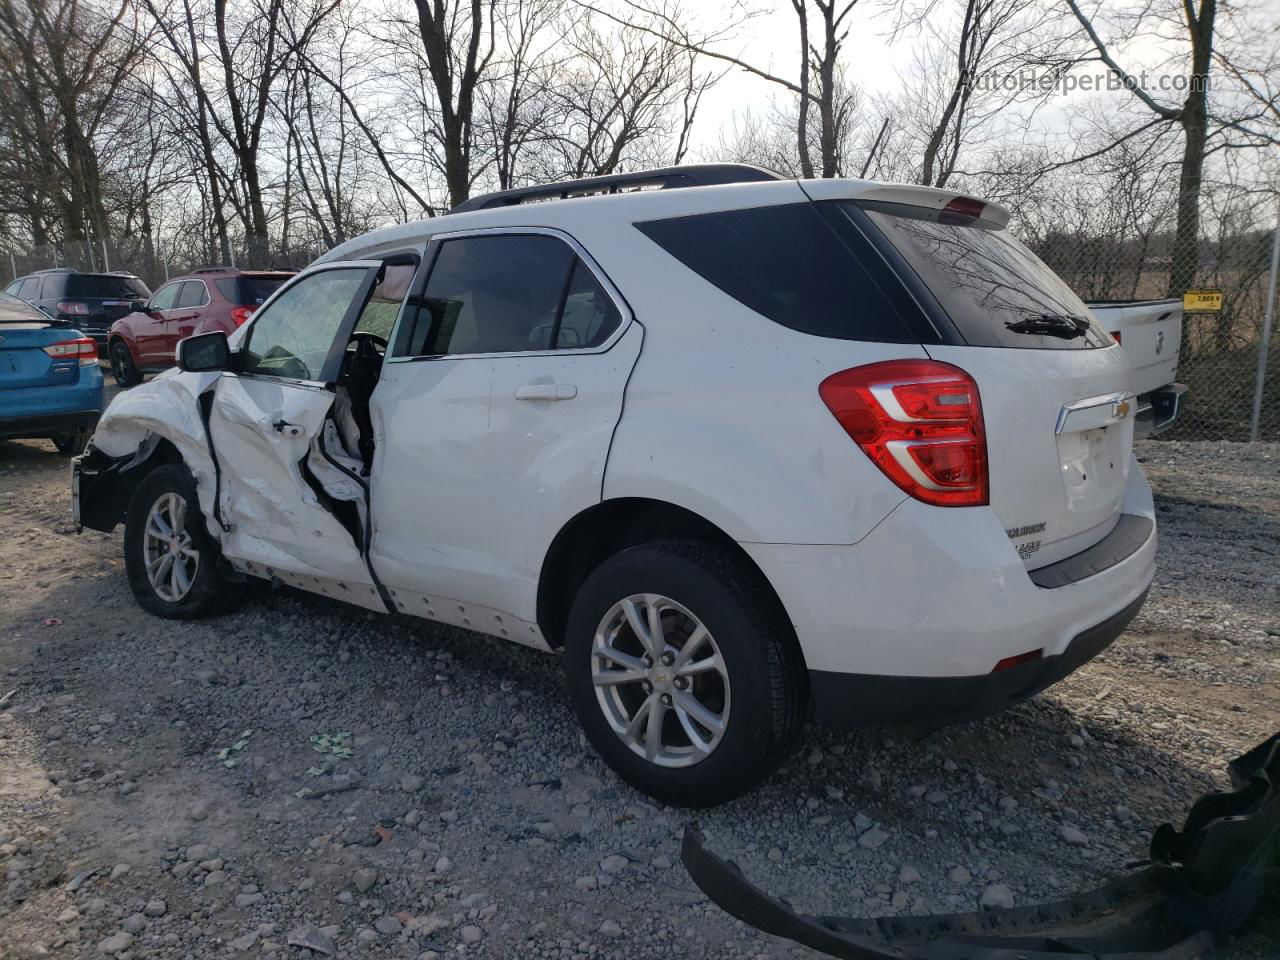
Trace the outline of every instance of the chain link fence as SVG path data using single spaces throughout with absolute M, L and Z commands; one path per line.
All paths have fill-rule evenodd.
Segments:
M 1172 221 L 1151 226 L 1146 234 L 1110 235 L 1054 235 L 1030 240 L 1031 247 L 1086 300 L 1183 299 L 1189 289 L 1207 294 L 1191 298 L 1219 308 L 1184 312 L 1177 380 L 1187 385 L 1176 424 L 1162 438 L 1192 440 L 1280 440 L 1280 332 L 1274 318 L 1276 295 L 1277 205 L 1264 199 L 1247 210 L 1235 209 L 1232 216 L 1209 220 L 1195 251 L 1191 282 L 1183 290 L 1170 287 L 1175 268 Z M 1269 350 L 1264 348 L 1264 329 L 1271 315 Z M 1265 356 L 1262 380 L 1258 371 Z
M 1177 423 L 1163 438 L 1198 440 L 1249 440 L 1253 431 L 1258 439 L 1280 441 L 1280 323 L 1272 321 L 1268 358 L 1261 383 L 1258 376 L 1269 300 L 1275 310 L 1276 205 L 1266 199 L 1230 216 L 1211 217 L 1196 251 L 1192 288 L 1220 292 L 1222 306 L 1213 312 L 1187 312 L 1184 316 L 1177 380 L 1188 386 Z M 1026 238 L 1034 250 L 1087 300 L 1181 299 L 1184 291 L 1169 288 L 1174 270 L 1172 222 L 1152 225 L 1143 233 L 1092 235 L 1078 232 Z M 124 271 L 141 277 L 153 290 L 168 279 L 212 263 L 209 257 L 179 243 L 161 247 L 130 238 L 102 243 L 76 243 L 0 252 L 0 262 L 14 278 L 55 266 L 87 271 Z M 326 245 L 318 238 L 301 238 L 252 255 L 243 243 L 232 243 L 229 265 L 250 268 L 302 268 L 324 252 Z

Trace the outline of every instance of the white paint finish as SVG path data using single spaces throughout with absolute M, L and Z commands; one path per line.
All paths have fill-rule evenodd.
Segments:
M 509 613 L 475 604 L 461 603 L 454 599 L 397 588 L 389 591 L 398 612 L 435 622 L 439 622 L 483 633 L 546 652 L 552 651 L 537 624 L 514 616 Z
M 562 526 L 577 513 L 598 502 L 611 439 L 621 410 L 625 385 L 645 334 L 634 322 L 610 350 L 598 353 L 553 353 L 487 357 L 446 357 L 386 365 L 371 406 L 378 441 L 373 472 L 373 565 L 388 588 L 448 597 L 463 603 L 478 603 L 531 622 L 535 619 L 537 581 L 546 552 Z M 576 388 L 575 397 L 555 402 L 517 399 L 516 393 L 531 382 Z
M 154 443 L 157 437 L 167 440 L 178 450 L 196 482 L 198 496 L 208 531 L 215 540 L 221 540 L 221 531 L 212 519 L 214 482 L 214 472 L 197 398 L 222 376 L 217 373 L 185 373 L 173 369 L 128 390 L 116 394 L 99 420 L 91 439 L 92 445 L 110 457 L 128 457 Z
M 321 504 L 300 473 L 299 462 L 309 455 L 312 441 L 320 432 L 334 400 L 333 393 L 318 386 L 273 378 L 224 374 L 217 386 L 210 418 L 210 431 L 222 465 L 223 520 L 234 528 L 223 536 L 223 550 L 227 557 L 280 571 L 311 577 L 336 579 L 354 588 L 373 586 L 368 571 L 352 537 L 328 509 Z M 280 421 L 300 428 L 296 432 L 273 427 Z
M 1127 303 L 1090 303 L 1089 308 L 1101 326 L 1113 334 L 1120 333 L 1121 347 L 1132 368 L 1130 387 L 1135 394 L 1141 395 L 1176 382 L 1183 322 L 1183 306 L 1179 300 L 1152 300 Z
M 1129 367 L 1120 348 L 1027 350 L 1004 348 L 929 346 L 929 356 L 965 369 L 978 384 L 987 436 L 991 507 L 1006 529 L 1046 525 L 1017 541 L 1027 547 L 1027 567 L 1041 567 L 1079 552 L 1109 533 L 1118 519 L 1129 467 L 1135 405 L 1131 403 L 1123 421 L 1104 428 L 1056 433 L 1063 407 L 1076 401 L 1128 392 Z M 1029 544 L 1039 540 L 1039 547 L 1031 552 Z M 1069 422 L 1088 425 L 1071 417 Z
M 794 625 L 809 669 L 908 676 L 963 676 L 989 673 L 999 660 L 1042 647 L 1046 656 L 1060 653 L 1075 636 L 1127 606 L 1148 587 L 1154 575 L 1155 533 L 1138 552 L 1103 573 L 1055 590 L 1035 587 L 1005 532 L 1002 520 L 989 508 L 948 509 L 907 500 L 856 546 L 743 545 L 777 590 Z M 1123 511 L 1155 519 L 1150 490 L 1136 461 L 1130 467 Z

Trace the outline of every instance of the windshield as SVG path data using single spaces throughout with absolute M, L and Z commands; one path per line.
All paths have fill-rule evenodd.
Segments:
M 1008 231 L 974 223 L 941 222 L 940 212 L 913 206 L 864 201 L 857 204 L 919 276 L 950 317 L 968 344 L 976 346 L 1056 349 L 1107 347 L 1114 341 L 1093 321 L 1087 307 L 1065 282 Z
M 142 281 L 134 277 L 110 275 L 74 274 L 67 277 L 67 288 L 66 297 L 71 298 L 110 298 L 134 300 L 142 300 L 150 297 L 150 291 Z

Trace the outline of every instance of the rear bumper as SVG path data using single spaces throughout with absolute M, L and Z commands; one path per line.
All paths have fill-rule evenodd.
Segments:
M 78 368 L 78 382 L 59 385 L 46 385 L 0 390 L 0 438 L 45 438 L 86 426 L 92 427 L 101 415 L 103 407 L 103 379 L 101 371 L 95 364 Z
M 73 432 L 81 428 L 92 430 L 101 415 L 101 410 L 87 410 L 37 416 L 10 418 L 0 418 L 0 439 L 44 439 L 60 434 Z
M 1167 430 L 1173 426 L 1179 414 L 1181 397 L 1190 389 L 1185 384 L 1173 383 L 1138 396 L 1138 409 L 1134 429 L 1135 439 L 1145 439 L 1153 437 Z
M 1146 591 L 1123 609 L 1075 636 L 1062 653 L 983 675 L 959 677 L 876 676 L 816 671 L 809 672 L 811 698 L 818 721 L 843 730 L 871 724 L 906 725 L 929 728 L 990 716 L 1031 697 L 1064 678 L 1107 648 L 1124 630 L 1145 604 Z
M 990 713 L 1032 695 L 1072 671 L 1111 643 L 1137 612 L 1154 576 L 1157 536 L 1150 489 L 1136 461 L 1131 464 L 1122 513 L 1130 517 L 1099 545 L 1049 567 L 1028 571 L 995 513 L 987 508 L 939 509 L 908 499 L 861 541 L 853 546 L 742 544 L 774 587 L 795 628 L 811 679 L 819 718 L 842 726 L 875 721 L 931 725 Z M 1037 656 L 1021 666 L 992 673 L 1002 660 L 1023 655 Z

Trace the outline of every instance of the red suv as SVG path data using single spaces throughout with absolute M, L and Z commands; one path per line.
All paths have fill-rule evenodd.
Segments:
M 174 278 L 159 288 L 149 300 L 110 326 L 107 353 L 116 383 L 126 387 L 140 382 L 144 372 L 165 369 L 174 365 L 178 341 L 195 334 L 217 331 L 231 334 L 282 284 L 293 276 L 294 270 L 243 270 L 226 266 L 198 269 L 185 276 Z

